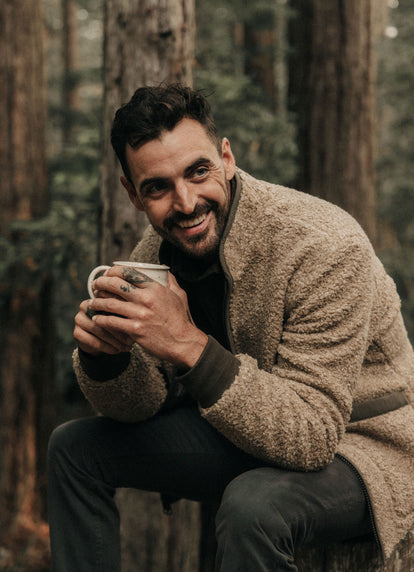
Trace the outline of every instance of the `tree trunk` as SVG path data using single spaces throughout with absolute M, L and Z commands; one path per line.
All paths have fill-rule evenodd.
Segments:
M 2 255 L 0 261 L 0 352 L 0 569 L 36 571 L 46 569 L 48 554 L 47 528 L 41 519 L 44 508 L 41 504 L 44 476 L 39 483 L 39 474 L 44 474 L 45 445 L 49 428 L 45 430 L 45 404 L 50 395 L 45 395 L 52 382 L 51 320 L 50 277 L 37 266 L 42 253 L 37 253 L 34 245 L 25 252 L 24 245 L 30 242 L 30 222 L 47 212 L 45 137 L 45 101 L 41 1 L 10 0 L 3 2 L 0 17 L 0 99 L 3 103 L 0 112 L 0 195 L 1 199 L 0 224 Z
M 246 74 L 252 79 L 254 83 L 260 85 L 265 93 L 271 109 L 276 110 L 276 91 L 275 70 L 276 52 L 275 45 L 276 19 L 274 10 L 268 9 L 259 12 L 255 14 L 255 18 L 245 22 L 244 38 L 246 53 L 245 60 Z
M 287 42 L 286 32 L 287 26 L 287 9 L 284 0 L 274 0 L 274 6 L 265 6 L 257 7 L 253 13 L 248 10 L 248 16 L 243 23 L 236 23 L 235 32 L 235 41 L 237 46 L 244 46 L 244 66 L 243 73 L 250 77 L 254 84 L 261 86 L 267 100 L 268 107 L 281 118 L 286 116 L 287 68 L 286 64 Z
M 414 568 L 414 531 L 410 531 L 398 545 L 390 558 L 384 564 L 374 542 L 369 540 L 351 540 L 347 542 L 330 544 L 318 547 L 304 547 L 298 551 L 295 560 L 298 570 L 307 570 L 315 572 L 412 572 Z
M 63 141 L 66 143 L 71 143 L 73 138 L 73 113 L 79 106 L 79 101 L 77 85 L 75 74 L 77 69 L 78 61 L 77 46 L 78 48 L 77 37 L 77 4 L 72 0 L 62 0 L 62 9 L 63 15 L 62 19 L 63 27 L 63 64 L 64 68 L 63 89 L 63 100 L 65 108 L 65 114 L 63 120 Z
M 194 0 L 107 0 L 105 19 L 104 76 L 105 88 L 104 111 L 104 156 L 102 174 L 102 201 L 103 205 L 100 256 L 103 263 L 128 258 L 131 251 L 140 238 L 147 224 L 145 217 L 132 206 L 125 191 L 119 182 L 121 171 L 110 144 L 110 129 L 116 109 L 128 100 L 139 86 L 156 85 L 162 82 L 179 82 L 192 85 L 192 62 L 194 46 Z M 199 508 L 197 504 L 184 501 L 175 504 L 172 518 L 163 514 L 159 495 L 123 489 L 116 494 L 121 513 L 122 559 L 123 572 L 139 570 L 146 572 L 166 570 L 170 572 L 189 572 L 195 570 L 198 562 Z
M 291 0 L 297 12 L 292 24 L 292 38 L 294 43 L 291 90 L 291 102 L 299 118 L 299 144 L 302 172 L 302 179 L 299 184 L 304 190 L 337 204 L 352 214 L 362 225 L 374 244 L 376 240 L 374 156 L 376 140 L 376 113 L 375 96 L 376 62 L 374 50 L 374 42 L 377 32 L 374 0 L 335 0 L 328 2 L 324 0 Z

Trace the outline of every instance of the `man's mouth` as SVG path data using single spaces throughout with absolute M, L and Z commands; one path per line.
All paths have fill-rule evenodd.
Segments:
M 209 213 L 204 213 L 199 216 L 193 219 L 182 221 L 177 223 L 177 227 L 178 226 L 183 229 L 187 229 L 195 227 L 201 224 L 207 218 L 208 214 Z
M 191 237 L 201 236 L 208 228 L 211 221 L 212 213 L 213 211 L 210 210 L 192 218 L 176 221 L 175 225 L 178 231 L 182 236 Z

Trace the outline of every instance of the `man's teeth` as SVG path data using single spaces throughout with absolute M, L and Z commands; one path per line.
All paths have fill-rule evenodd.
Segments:
M 207 215 L 206 213 L 205 213 L 194 219 L 186 221 L 182 221 L 177 224 L 181 228 L 189 228 L 194 227 L 200 224 L 206 219 Z

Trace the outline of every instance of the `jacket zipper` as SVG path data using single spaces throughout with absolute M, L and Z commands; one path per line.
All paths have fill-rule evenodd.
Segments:
M 233 289 L 234 282 L 225 259 L 224 248 L 226 241 L 234 222 L 240 199 L 241 193 L 241 184 L 239 175 L 236 171 L 235 177 L 237 182 L 234 191 L 234 195 L 232 200 L 229 214 L 226 226 L 220 242 L 219 251 L 219 259 L 225 279 L 225 292 L 223 308 L 224 314 L 224 324 L 231 353 L 236 354 L 236 348 L 230 322 L 230 295 Z
M 222 266 L 225 279 L 225 291 L 223 308 L 224 314 L 224 324 L 229 346 L 230 351 L 235 355 L 236 351 L 234 339 L 232 331 L 230 325 L 230 294 L 232 290 L 233 286 L 233 280 L 228 270 L 227 265 L 223 258 L 222 262 Z
M 368 507 L 370 519 L 375 541 L 380 550 L 383 562 L 385 561 L 384 552 L 381 540 L 378 533 L 375 517 L 370 498 L 367 489 L 365 482 L 358 470 L 351 461 L 342 455 L 336 452 L 336 456 L 341 459 L 344 463 L 348 465 L 357 477 L 361 485 Z

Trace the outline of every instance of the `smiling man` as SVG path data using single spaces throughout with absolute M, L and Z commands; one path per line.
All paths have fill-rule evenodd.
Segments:
M 225 223 L 230 203 L 230 184 L 235 172 L 235 163 L 229 142 L 225 137 L 219 147 L 207 135 L 203 126 L 195 119 L 183 118 L 172 131 L 164 131 L 158 138 L 134 149 L 129 143 L 126 148 L 126 161 L 129 167 L 129 176 L 120 178 L 132 202 L 137 209 L 145 211 L 154 229 L 165 239 L 190 256 L 197 258 L 204 258 L 216 254 Z
M 120 571 L 119 515 L 113 497 L 118 486 L 160 492 L 163 497 L 220 502 L 216 523 L 217 547 L 216 569 L 220 572 L 297 571 L 293 554 L 299 546 L 369 536 L 385 558 L 414 523 L 414 417 L 413 404 L 414 355 L 402 320 L 398 295 L 362 229 L 350 216 L 333 205 L 294 190 L 260 181 L 236 167 L 229 140 L 219 138 L 207 100 L 195 91 L 179 85 L 140 88 L 115 116 L 111 142 L 123 168 L 122 182 L 134 207 L 146 213 L 151 224 L 130 256 L 134 261 L 169 264 L 171 270 L 166 288 L 131 268 L 113 267 L 95 281 L 96 299 L 83 301 L 75 320 L 74 366 L 81 389 L 101 415 L 64 424 L 52 433 L 49 451 L 49 511 L 54 572 Z

